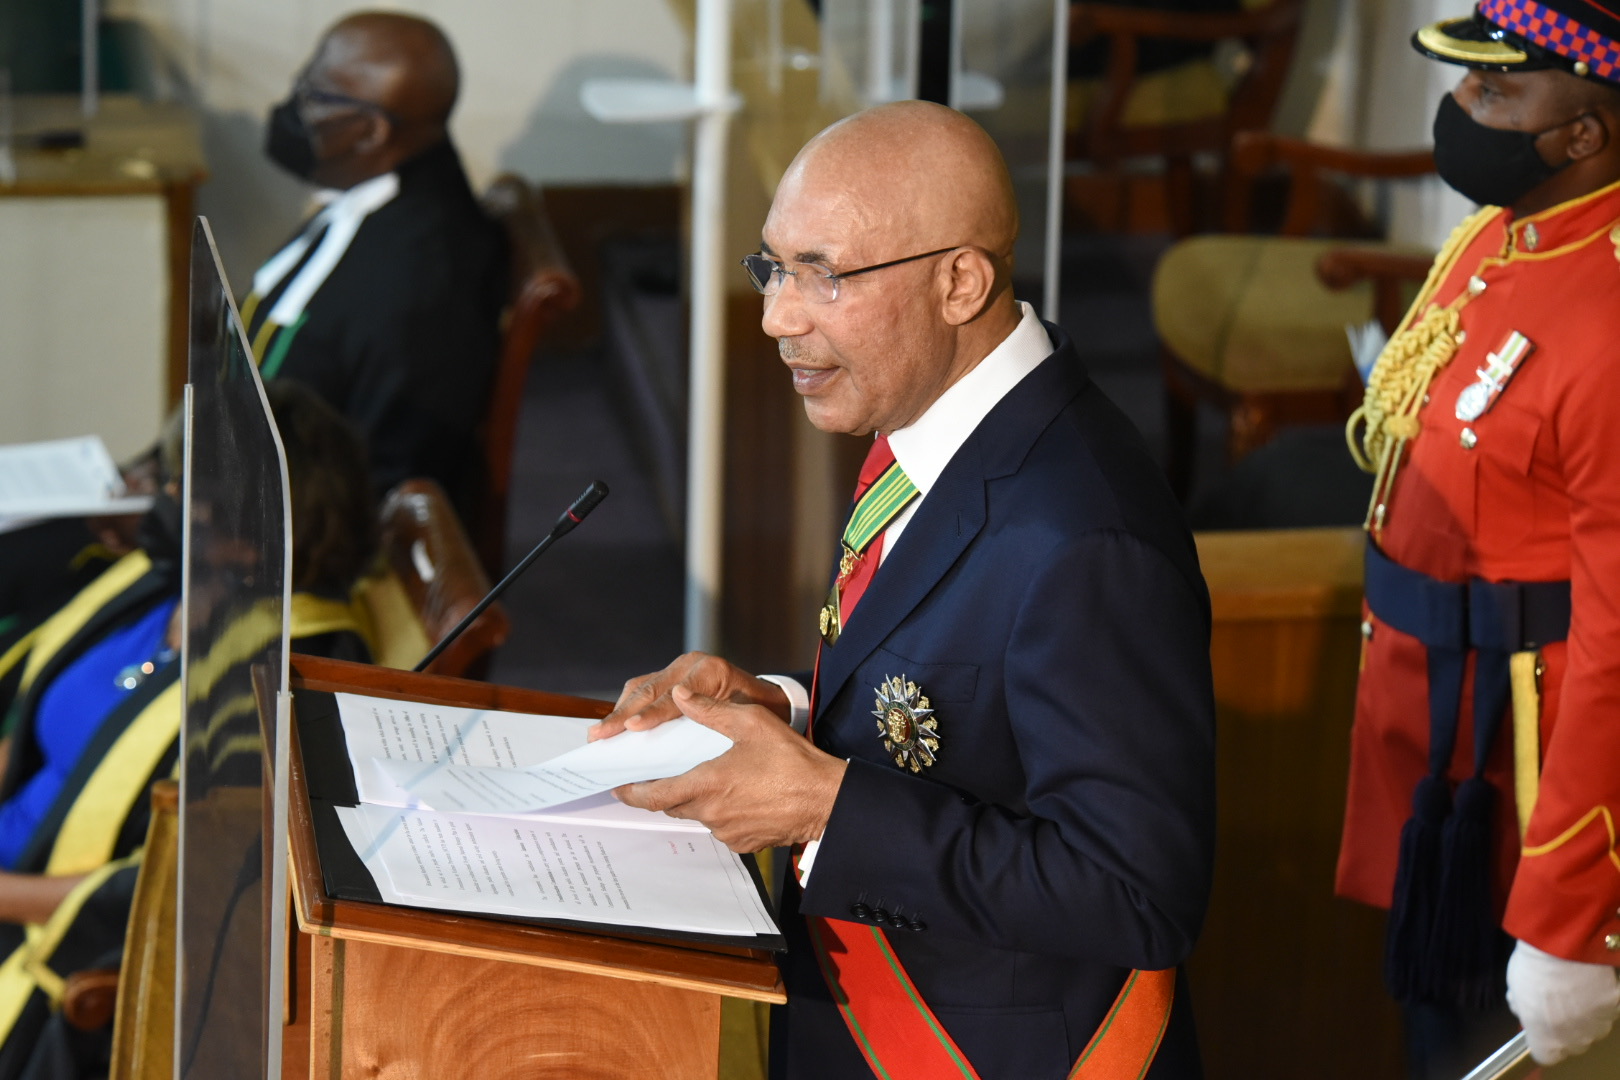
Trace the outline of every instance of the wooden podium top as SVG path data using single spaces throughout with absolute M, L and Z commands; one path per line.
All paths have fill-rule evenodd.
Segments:
M 609 932 L 593 933 L 507 921 L 503 919 L 333 898 L 325 893 L 307 784 L 294 723 L 289 785 L 290 878 L 300 930 L 305 933 L 553 968 L 775 1003 L 787 1001 L 776 964 L 770 952 L 753 948 L 669 941 Z M 612 708 L 609 703 L 463 680 L 296 655 L 290 658 L 292 690 L 347 692 L 465 707 L 600 718 Z

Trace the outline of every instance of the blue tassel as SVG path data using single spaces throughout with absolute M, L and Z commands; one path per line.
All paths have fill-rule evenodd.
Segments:
M 1492 892 L 1492 826 L 1497 794 L 1488 781 L 1478 775 L 1461 783 L 1456 794 L 1455 808 L 1444 826 L 1439 856 L 1440 872 L 1432 933 L 1423 970 L 1423 993 L 1428 1000 L 1478 1010 L 1496 1006 L 1503 1000 L 1507 937 L 1496 920 Z
M 1389 993 L 1402 1005 L 1424 1000 L 1427 987 L 1424 970 L 1438 899 L 1443 826 L 1451 807 L 1450 789 L 1444 776 L 1426 775 L 1419 783 L 1413 794 L 1413 817 L 1402 827 L 1397 874 L 1386 937 L 1385 978 Z

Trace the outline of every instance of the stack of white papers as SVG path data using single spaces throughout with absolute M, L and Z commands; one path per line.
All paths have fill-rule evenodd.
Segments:
M 335 694 L 361 805 L 336 809 L 346 834 L 388 902 L 432 908 L 738 936 L 778 933 L 743 862 L 698 823 L 622 805 L 607 792 L 620 784 L 675 776 L 730 749 L 730 739 L 683 717 L 654 729 L 586 743 L 586 719 L 467 709 L 346 694 Z
M 82 437 L 0 447 L 0 532 L 42 518 L 142 512 L 152 504 L 149 496 L 126 496 L 122 477 L 101 439 L 95 436 Z

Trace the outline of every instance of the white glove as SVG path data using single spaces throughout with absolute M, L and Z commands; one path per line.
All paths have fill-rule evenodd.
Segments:
M 1614 966 L 1571 961 L 1541 951 L 1527 942 L 1519 941 L 1507 967 L 1507 1002 L 1523 1026 L 1532 1056 L 1542 1065 L 1551 1065 L 1582 1052 L 1609 1032 L 1620 1012 L 1620 984 Z

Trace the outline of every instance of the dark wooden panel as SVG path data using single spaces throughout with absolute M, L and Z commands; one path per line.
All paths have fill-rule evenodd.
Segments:
M 1212 649 L 1218 724 L 1218 855 L 1213 899 L 1205 932 L 1188 968 L 1209 1080 L 1361 1080 L 1402 1075 L 1398 1012 L 1381 987 L 1384 913 L 1333 897 L 1333 881 L 1345 800 L 1349 739 L 1359 658 L 1360 532 L 1356 530 L 1293 530 L 1198 537 L 1215 613 Z
M 571 313 L 560 317 L 548 334 L 549 348 L 578 348 L 601 342 L 603 334 L 602 276 L 601 245 L 608 239 L 648 233 L 676 236 L 681 223 L 683 188 L 676 185 L 556 185 L 542 188 L 543 200 L 561 246 L 582 287 L 582 303 Z

